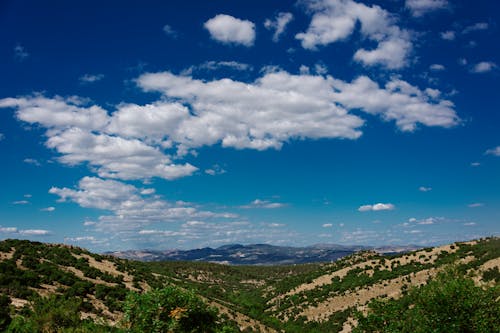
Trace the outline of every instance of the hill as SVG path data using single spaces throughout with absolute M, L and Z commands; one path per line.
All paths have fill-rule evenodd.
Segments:
M 203 262 L 174 261 L 170 262 L 140 262 L 91 253 L 81 248 L 17 240 L 7 240 L 0 242 L 0 294 L 7 295 L 12 317 L 26 314 L 29 308 L 33 309 L 38 296 L 58 295 L 66 300 L 78 300 L 79 317 L 99 324 L 103 331 L 110 331 L 112 326 L 118 331 L 123 328 L 124 305 L 127 296 L 133 292 L 137 295 L 168 286 L 174 286 L 180 290 L 191 290 L 206 303 L 218 309 L 220 321 L 245 332 L 350 332 L 362 316 L 370 313 L 374 300 L 404 299 L 418 286 L 427 284 L 452 265 L 455 272 L 462 277 L 470 278 L 480 290 L 498 290 L 500 259 L 500 238 L 488 238 L 475 241 L 459 243 L 398 254 L 385 255 L 372 251 L 359 251 L 334 262 L 272 266 L 234 266 Z M 492 302 L 497 307 L 499 298 Z

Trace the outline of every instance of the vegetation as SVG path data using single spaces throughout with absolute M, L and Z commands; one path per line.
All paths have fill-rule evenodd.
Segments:
M 498 332 L 500 312 L 499 274 L 500 238 L 487 238 L 474 243 L 457 243 L 439 250 L 428 248 L 413 252 L 383 256 L 374 252 L 361 252 L 331 263 L 320 263 L 285 266 L 232 266 L 200 262 L 159 262 L 143 263 L 90 253 L 82 248 L 17 240 L 0 241 L 0 331 L 13 332 L 222 332 L 314 332 L 339 332 L 350 318 L 358 318 L 357 332 Z M 381 291 L 358 303 L 366 292 L 395 285 L 396 299 L 389 299 Z M 340 299 L 351 299 L 348 303 L 332 310 L 332 305 Z M 358 306 L 367 303 L 369 310 L 367 315 L 358 314 Z M 455 268 L 430 278 L 450 265 Z
M 411 288 L 408 293 L 399 299 L 381 300 L 373 300 L 369 305 L 369 314 L 365 316 L 358 312 L 358 325 L 354 332 L 413 332 L 417 333 L 434 332 L 500 332 L 500 287 L 485 289 L 475 286 L 473 280 L 463 277 L 455 269 L 442 273 L 434 280 L 423 286 Z

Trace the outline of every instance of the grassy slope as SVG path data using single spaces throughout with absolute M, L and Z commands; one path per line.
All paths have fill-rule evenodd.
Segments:
M 36 293 L 43 295 L 58 293 L 84 300 L 81 311 L 86 316 L 106 319 L 111 325 L 120 319 L 121 301 L 129 290 L 140 291 L 170 283 L 185 288 L 193 289 L 248 331 L 263 331 L 284 330 L 288 332 L 335 332 L 344 328 L 348 330 L 353 311 L 364 308 L 371 299 L 383 297 L 397 297 L 410 286 L 424 283 L 446 265 L 455 264 L 465 274 L 476 274 L 477 283 L 485 283 L 483 277 L 490 280 L 490 284 L 498 283 L 498 268 L 500 264 L 500 238 L 489 238 L 477 242 L 463 243 L 431 249 L 426 249 L 396 256 L 384 257 L 372 252 L 358 253 L 333 263 L 286 266 L 229 266 L 206 263 L 182 262 L 166 262 L 140 263 L 93 254 L 79 248 L 14 240 L 0 242 L 0 292 L 9 295 L 18 307 Z

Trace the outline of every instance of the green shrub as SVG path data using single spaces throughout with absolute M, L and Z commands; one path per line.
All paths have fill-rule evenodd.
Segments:
M 375 300 L 370 303 L 368 316 L 358 314 L 358 326 L 353 332 L 410 332 L 414 333 L 437 332 L 500 332 L 500 289 L 496 287 L 485 290 L 474 285 L 472 280 L 459 275 L 456 270 L 451 270 L 441 274 L 436 279 L 423 286 L 411 288 L 406 295 L 397 300 Z

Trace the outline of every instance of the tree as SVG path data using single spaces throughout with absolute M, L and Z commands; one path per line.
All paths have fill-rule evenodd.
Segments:
M 202 332 L 209 333 L 218 331 L 217 310 L 207 305 L 191 291 L 186 291 L 176 287 L 169 286 L 165 288 L 152 290 L 141 294 L 134 292 L 128 293 L 124 306 L 124 315 L 125 325 L 130 332 L 153 333 L 163 333 L 170 332 L 174 333 L 195 332 Z
M 413 332 L 417 333 L 432 332 L 500 332 L 500 290 L 498 286 L 486 290 L 474 285 L 472 280 L 459 275 L 457 270 L 451 269 L 438 275 L 436 279 L 423 286 L 410 288 L 406 295 L 397 300 L 374 300 L 369 305 L 369 311 L 367 315 L 358 314 L 358 326 L 353 332 Z

